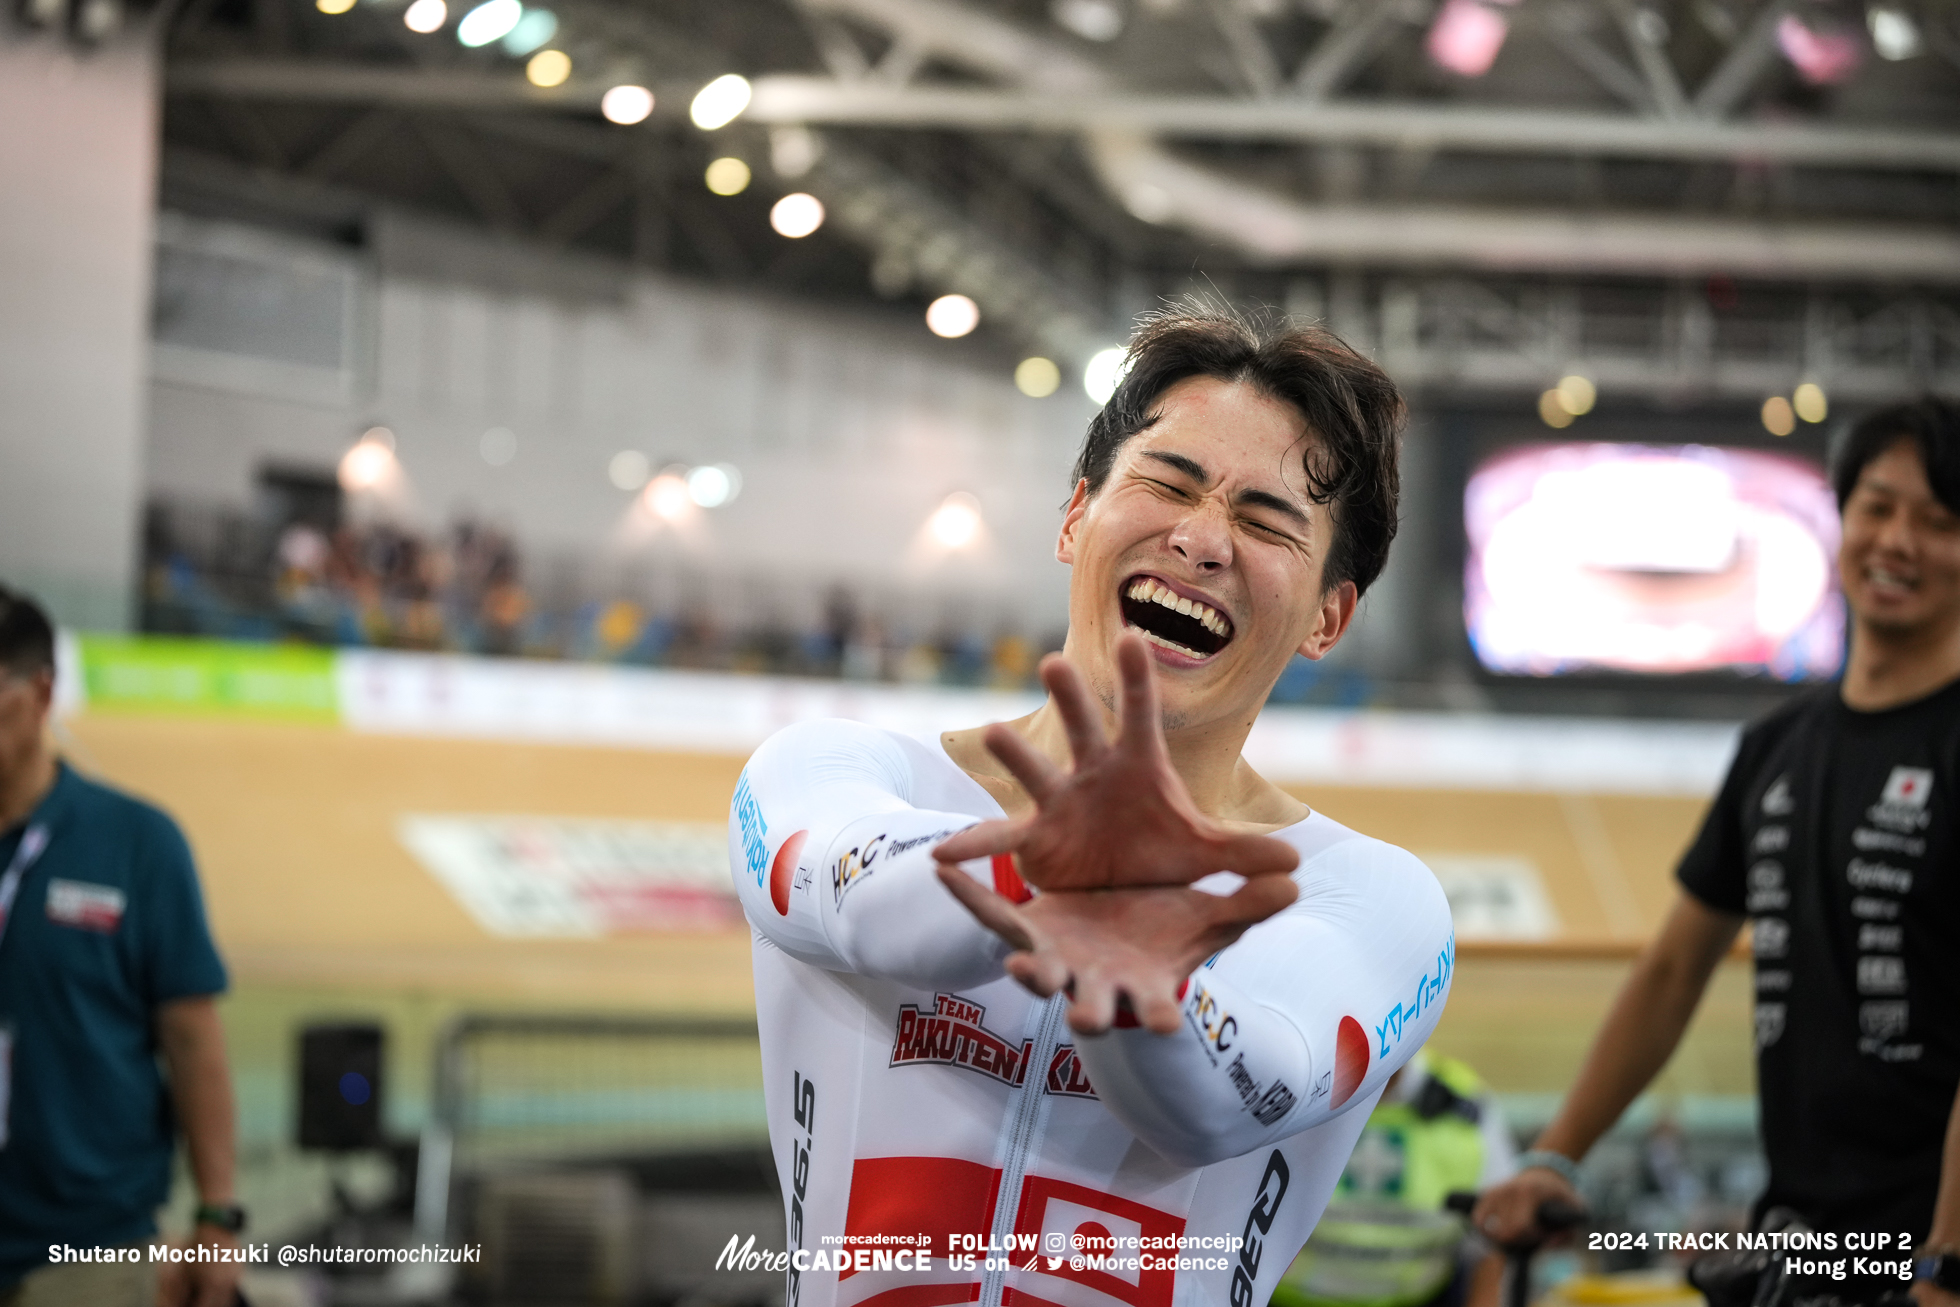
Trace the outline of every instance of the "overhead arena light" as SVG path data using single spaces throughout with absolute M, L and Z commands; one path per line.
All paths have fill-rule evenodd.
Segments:
M 447 21 L 447 7 L 443 0 L 414 0 L 403 14 L 404 25 L 410 30 L 422 34 L 429 34 L 440 30 Z
M 1562 429 L 1571 425 L 1575 419 L 1575 415 L 1568 410 L 1561 400 L 1558 388 L 1554 387 L 1541 393 L 1538 402 L 1538 413 L 1545 424 L 1555 429 Z
M 526 8 L 518 22 L 503 39 L 502 48 L 507 55 L 520 58 L 530 55 L 547 44 L 556 36 L 559 24 L 556 16 L 550 10 Z
M 645 87 L 633 84 L 621 84 L 611 88 L 602 96 L 601 113 L 608 121 L 624 126 L 636 125 L 650 116 L 655 104 L 654 94 Z
M 1118 345 L 1096 352 L 1084 367 L 1082 381 L 1083 389 L 1096 404 L 1106 404 L 1123 378 L 1127 356 L 1126 350 Z
M 396 437 L 388 428 L 378 426 L 369 429 L 343 456 L 337 468 L 337 478 L 343 489 L 352 492 L 382 489 L 397 478 L 399 467 L 394 450 Z
M 712 161 L 705 170 L 704 179 L 707 188 L 714 194 L 725 197 L 739 194 L 747 188 L 752 178 L 751 168 L 742 160 L 729 155 Z
M 1014 379 L 1016 387 L 1025 395 L 1032 398 L 1045 398 L 1053 394 L 1059 388 L 1061 381 L 1060 369 L 1052 360 L 1039 356 L 1023 359 L 1015 368 Z
M 927 309 L 925 317 L 928 328 L 936 335 L 945 338 L 959 338 L 971 333 L 979 324 L 980 314 L 977 304 L 969 297 L 959 294 L 948 294 L 933 300 Z
M 479 442 L 479 452 L 484 462 L 494 467 L 506 466 L 516 457 L 518 444 L 516 434 L 508 428 L 494 426 L 483 433 Z
M 1922 52 L 1923 44 L 1918 27 L 1910 16 L 1902 9 L 1885 5 L 1872 5 L 1867 10 L 1867 22 L 1874 49 L 1883 58 L 1889 61 L 1898 61 L 1913 58 Z
M 945 548 L 956 551 L 973 543 L 979 535 L 983 523 L 980 501 L 971 494 L 961 490 L 948 495 L 927 521 L 928 530 L 935 541 Z
M 556 49 L 547 49 L 538 52 L 527 62 L 526 77 L 533 85 L 546 89 L 562 85 L 568 78 L 572 69 L 572 61 L 568 55 Z
M 666 521 L 676 521 L 690 514 L 695 506 L 687 478 L 674 469 L 664 471 L 647 483 L 643 496 L 644 503 L 657 516 Z
M 1584 375 L 1571 374 L 1562 378 L 1555 389 L 1560 405 L 1574 417 L 1583 416 L 1593 410 L 1597 397 L 1596 385 Z
M 1796 415 L 1790 400 L 1780 395 L 1774 395 L 1764 401 L 1760 411 L 1760 418 L 1764 429 L 1774 436 L 1787 437 L 1795 430 Z
M 524 15 L 524 10 L 520 0 L 484 0 L 465 14 L 458 24 L 456 34 L 458 42 L 467 48 L 478 48 L 500 40 L 509 34 L 518 26 Z
M 1796 387 L 1791 398 L 1795 415 L 1805 422 L 1813 424 L 1822 423 L 1828 415 L 1828 402 L 1826 393 L 1821 386 L 1813 382 L 1804 382 Z
M 1785 14 L 1776 25 L 1776 38 L 1779 49 L 1805 82 L 1814 86 L 1831 85 L 1846 81 L 1862 62 L 1865 43 L 1854 30 L 1822 22 L 1814 27 L 1795 14 Z
M 1425 38 L 1425 51 L 1438 66 L 1466 77 L 1480 77 L 1489 71 L 1508 37 L 1508 20 L 1495 6 L 1514 4 L 1513 0 L 1445 0 Z
M 747 79 L 735 74 L 726 74 L 711 81 L 698 92 L 691 103 L 690 116 L 695 125 L 704 130 L 716 130 L 735 120 L 747 108 L 751 98 L 752 88 Z
M 797 192 L 784 196 L 772 206 L 770 217 L 771 226 L 780 235 L 793 239 L 805 238 L 820 228 L 825 218 L 824 206 L 817 198 L 806 193 Z
M 329 15 L 339 15 L 349 12 L 354 6 L 356 0 L 315 0 L 315 7 L 319 12 Z
M 652 467 L 646 455 L 637 450 L 624 450 L 615 454 L 608 464 L 608 478 L 614 486 L 621 490 L 635 491 L 646 485 Z
M 1125 25 L 1125 12 L 1112 0 L 1054 0 L 1050 8 L 1050 15 L 1057 24 L 1087 40 L 1106 44 L 1120 36 Z
M 732 501 L 740 492 L 741 478 L 737 469 L 727 464 L 697 466 L 687 473 L 685 480 L 689 496 L 697 506 L 709 509 L 720 507 Z

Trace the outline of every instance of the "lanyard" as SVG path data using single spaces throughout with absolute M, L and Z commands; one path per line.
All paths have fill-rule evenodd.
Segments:
M 45 850 L 49 842 L 49 832 L 46 824 L 36 823 L 26 829 L 3 875 L 0 875 L 0 939 L 4 939 L 5 930 L 23 877 Z

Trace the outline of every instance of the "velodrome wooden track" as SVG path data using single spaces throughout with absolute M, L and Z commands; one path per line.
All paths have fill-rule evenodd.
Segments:
M 163 805 L 183 822 L 200 861 L 211 917 L 241 992 L 259 986 L 317 993 L 414 993 L 455 1005 L 627 1006 L 693 1012 L 745 1010 L 751 1002 L 747 935 L 741 933 L 552 941 L 491 938 L 394 839 L 395 819 L 405 811 L 724 821 L 741 758 L 357 734 L 331 727 L 91 712 L 64 725 L 64 749 L 80 766 Z M 1700 800 L 1324 787 L 1300 795 L 1341 821 L 1419 852 L 1522 855 L 1539 867 L 1569 937 L 1553 947 L 1462 945 L 1455 991 L 1437 1043 L 1484 1069 L 1500 1088 L 1547 1092 L 1563 1088 L 1636 943 L 1651 931 L 1671 894 L 1671 867 L 1700 819 Z M 1746 967 L 1728 965 L 1664 1086 L 1690 1092 L 1747 1093 L 1750 1073 Z

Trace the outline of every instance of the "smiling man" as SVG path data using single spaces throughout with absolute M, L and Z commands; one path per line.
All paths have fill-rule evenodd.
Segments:
M 1429 1035 L 1449 990 L 1454 950 L 1447 904 L 1432 875 L 1413 856 L 1341 827 L 1260 777 L 1240 756 L 1247 733 L 1290 657 L 1322 657 L 1344 633 L 1394 534 L 1399 396 L 1382 372 L 1323 331 L 1259 331 L 1224 315 L 1182 310 L 1152 319 L 1131 344 L 1129 374 L 1089 430 L 1056 551 L 1072 573 L 1066 649 L 1042 665 L 1049 700 L 1026 719 L 943 736 L 934 746 L 841 720 L 791 727 L 761 747 L 744 772 L 731 813 L 731 864 L 751 925 L 771 1133 L 787 1205 L 790 1307 L 932 1307 L 957 1303 L 1164 1307 L 1176 1302 L 1261 1305 L 1313 1226 L 1383 1085 Z
M 1960 1304 L 1960 891 L 1955 789 L 1960 789 L 1960 405 L 1931 397 L 1874 413 L 1848 432 L 1833 469 L 1843 528 L 1837 570 L 1853 622 L 1843 681 L 1803 696 L 1746 731 L 1726 781 L 1678 872 L 1683 893 L 1616 1000 L 1570 1096 L 1515 1178 L 1486 1198 L 1476 1216 L 1500 1240 L 1524 1231 L 1543 1198 L 1571 1198 L 1574 1166 L 1666 1062 L 1742 922 L 1750 919 L 1755 960 L 1755 1043 L 1768 1184 L 1757 1209 L 1790 1208 L 1821 1233 L 1874 1232 L 1926 1263 L 1915 1292 L 1927 1306 Z M 1897 1278 L 1818 1282 L 1811 1291 L 1867 1302 L 1902 1287 Z

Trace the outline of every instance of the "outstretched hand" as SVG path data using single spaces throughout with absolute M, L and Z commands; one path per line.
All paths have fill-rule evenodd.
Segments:
M 1070 994 L 1069 1026 L 1081 1034 L 1099 1034 L 1111 1028 L 1123 998 L 1144 1026 L 1162 1035 L 1179 1029 L 1179 987 L 1204 958 L 1234 942 L 1248 927 L 1280 911 L 1294 900 L 1298 887 L 1286 876 L 1262 876 L 1226 897 L 1178 886 L 1045 893 L 1019 906 L 982 885 L 955 866 L 940 865 L 939 878 L 981 923 L 1017 949 L 1006 959 L 1006 971 L 1028 989 L 1044 998 L 1065 990 Z
M 1229 870 L 1251 879 L 1285 874 L 1298 864 L 1298 853 L 1287 843 L 1264 835 L 1232 833 L 1198 809 L 1167 756 L 1149 655 L 1142 638 L 1126 633 L 1117 644 L 1117 662 L 1122 682 L 1118 737 L 1111 743 L 1104 734 L 1099 706 L 1079 672 L 1058 654 L 1043 660 L 1039 673 L 1061 716 L 1074 760 L 1074 770 L 1065 773 L 1013 729 L 997 723 L 984 731 L 983 742 L 1031 795 L 1037 810 L 1017 819 L 986 822 L 964 830 L 934 849 L 942 864 L 1011 852 L 1023 881 L 1044 891 L 1187 885 L 1217 871 Z

